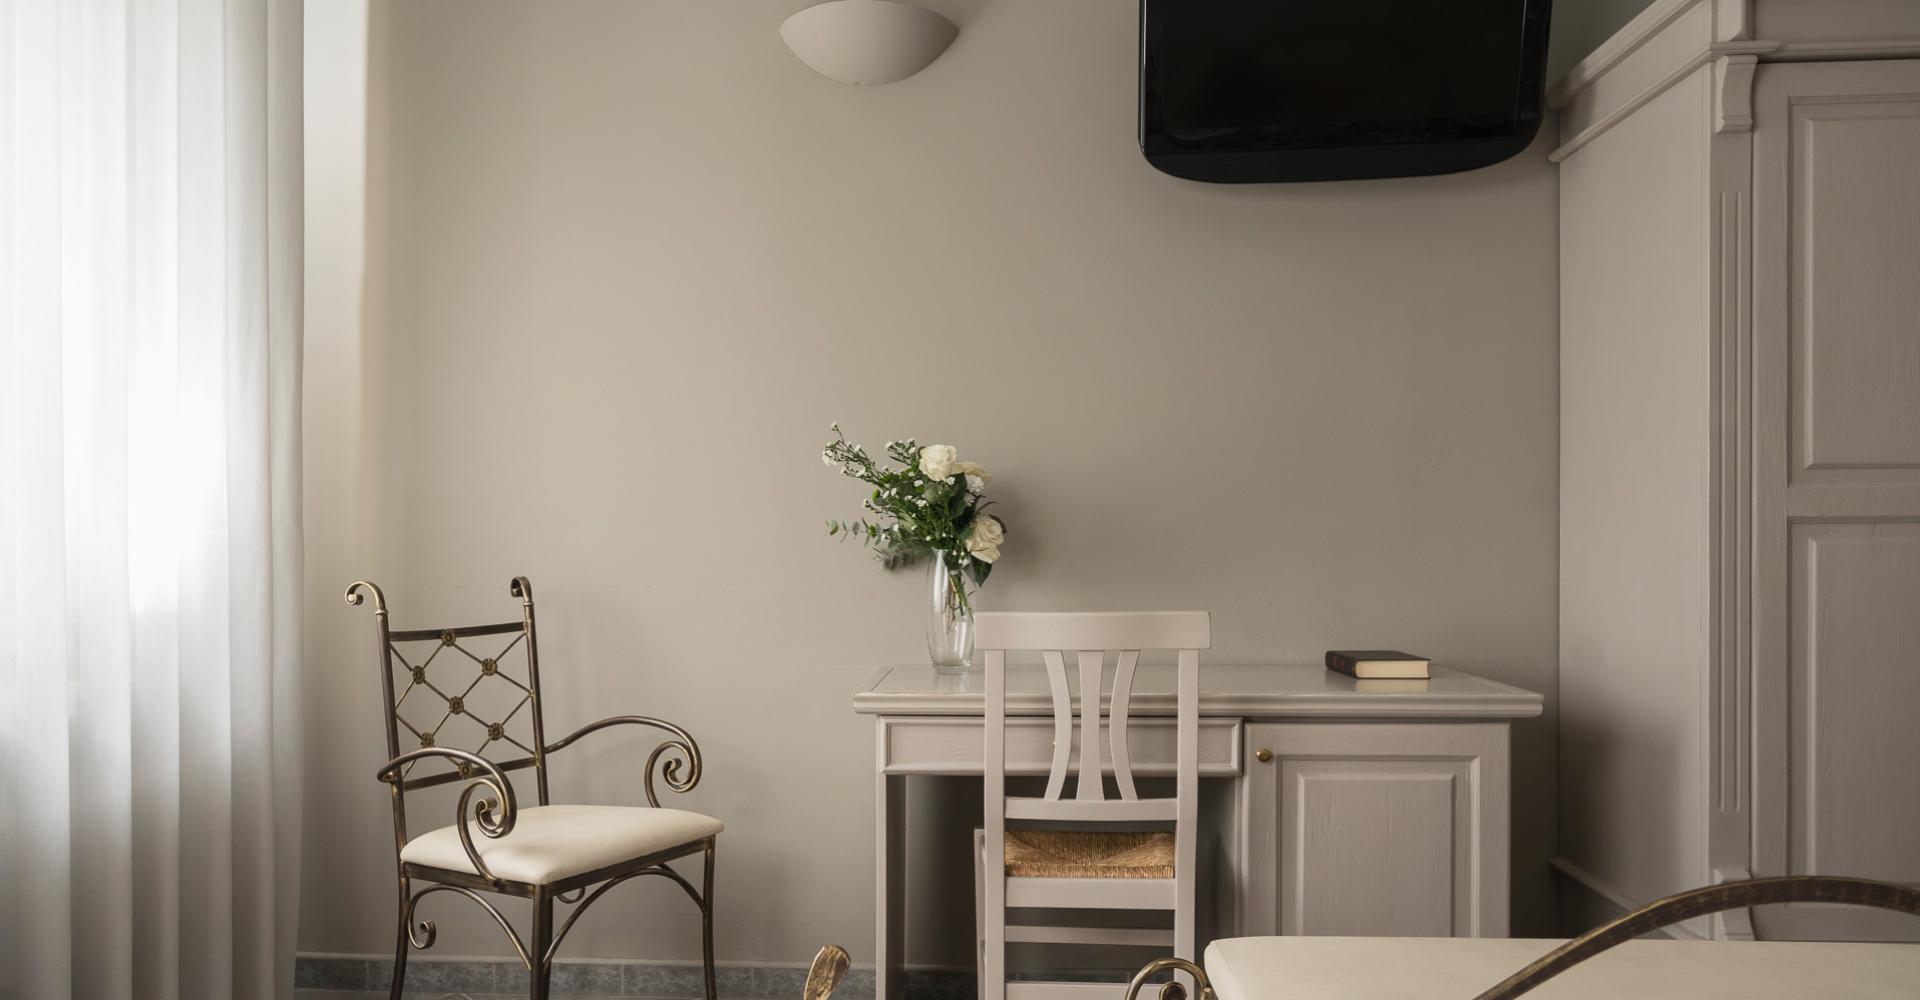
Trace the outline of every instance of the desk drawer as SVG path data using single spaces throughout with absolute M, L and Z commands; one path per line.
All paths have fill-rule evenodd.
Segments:
M 887 774 L 979 775 L 984 761 L 984 722 L 976 717 L 883 717 L 879 718 L 882 765 Z M 1176 719 L 1155 717 L 1129 719 L 1127 729 L 1128 745 L 1136 776 L 1170 776 L 1174 772 L 1176 752 Z M 1199 720 L 1199 774 L 1204 777 L 1232 777 L 1242 773 L 1242 720 L 1238 718 L 1203 718 Z M 1054 727 L 1050 718 L 1026 717 L 1008 719 L 1007 756 L 1009 773 L 1047 775 L 1051 764 Z M 1104 770 L 1112 774 L 1107 728 L 1103 724 L 1100 733 Z M 1073 761 L 1079 760 L 1080 730 L 1077 723 L 1073 731 Z

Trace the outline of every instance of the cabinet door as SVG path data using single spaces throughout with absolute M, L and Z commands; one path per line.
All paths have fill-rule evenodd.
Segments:
M 1505 936 L 1508 910 L 1508 732 L 1504 723 L 1260 723 L 1247 726 L 1248 762 L 1240 814 L 1244 907 L 1242 935 Z
M 1920 108 L 1920 61 L 1763 66 L 1757 79 L 1755 115 L 1755 363 L 1754 812 L 1754 875 L 1827 873 L 1920 884 Z M 1915 940 L 1920 921 L 1858 907 L 1772 907 L 1754 914 L 1755 933 L 1764 938 Z

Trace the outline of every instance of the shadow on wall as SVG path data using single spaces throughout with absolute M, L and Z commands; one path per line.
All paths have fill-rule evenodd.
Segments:
M 1676 831 L 1682 817 L 1671 796 L 1660 794 L 1669 787 L 1615 763 L 1635 759 L 1618 749 L 1631 745 L 1642 760 L 1650 750 L 1681 760 L 1672 727 L 1648 724 L 1632 732 L 1600 727 L 1580 718 L 1562 715 L 1558 724 L 1562 782 L 1559 823 L 1560 835 L 1551 880 L 1554 897 L 1555 934 L 1565 937 L 1578 936 L 1666 893 L 1706 883 L 1708 873 L 1673 872 L 1672 884 L 1643 890 L 1646 898 L 1630 899 L 1624 895 L 1636 887 L 1590 884 L 1560 866 L 1570 864 L 1585 873 L 1588 860 L 1581 838 L 1570 836 L 1568 831 L 1593 830 L 1609 819 L 1578 813 L 1579 796 L 1590 789 L 1632 787 L 1642 790 L 1630 819 L 1616 818 L 1610 832 L 1595 835 L 1589 842 L 1622 843 L 1621 823 L 1640 831 L 1662 831 L 1646 835 L 1666 844 L 1676 840 L 1663 831 Z M 1583 775 L 1578 786 L 1566 780 L 1571 773 Z M 1609 795 L 1603 801 L 1618 801 L 1619 795 Z

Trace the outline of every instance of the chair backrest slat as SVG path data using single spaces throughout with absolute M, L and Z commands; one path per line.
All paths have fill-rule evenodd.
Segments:
M 1139 650 L 1122 650 L 1119 655 L 1109 713 L 1110 721 L 1111 754 L 1117 787 L 1122 800 L 1131 801 L 1139 799 L 1134 781 L 1127 737 L 1128 717 L 1135 672 L 1139 654 Z
M 1081 738 L 1075 797 L 1079 800 L 1101 801 L 1105 799 L 1104 782 L 1102 778 L 1100 729 L 1101 725 L 1101 695 L 1103 683 L 1104 650 L 1079 650 L 1078 654 L 1080 685 L 1079 713 L 1081 721 Z
M 1069 691 L 1062 652 L 1048 649 L 1044 654 L 1053 706 L 1054 736 L 1053 757 L 1044 798 L 1057 801 L 1062 795 L 1070 761 L 1072 741 L 1072 697 Z
M 976 619 L 976 646 L 982 649 L 1025 650 L 1065 649 L 1154 650 L 1204 649 L 1210 647 L 1210 620 L 1207 612 L 1081 612 L 1057 613 L 982 612 Z
M 1005 804 L 1005 817 L 1011 819 L 1108 822 L 1137 821 L 1178 821 L 1178 799 L 1083 801 L 1076 799 L 1054 800 L 1026 797 L 1009 797 Z

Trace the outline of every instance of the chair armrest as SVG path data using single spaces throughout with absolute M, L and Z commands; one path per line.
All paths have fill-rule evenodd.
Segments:
M 827 1000 L 843 981 L 850 969 L 850 957 L 847 951 L 839 946 L 830 944 L 821 948 L 812 962 L 803 986 L 801 1000 Z
M 672 737 L 657 745 L 646 759 L 644 778 L 645 795 L 650 805 L 657 808 L 660 804 L 654 786 L 654 770 L 662 756 L 671 753 L 660 770 L 668 788 L 677 793 L 689 792 L 698 784 L 702 774 L 701 754 L 697 744 L 687 731 L 678 726 L 660 719 L 634 715 L 608 717 L 589 724 L 545 748 L 545 753 L 551 754 L 565 748 L 585 736 L 600 730 L 622 725 L 636 725 L 660 729 Z M 687 770 L 684 776 L 680 773 L 683 764 Z
M 1216 995 L 1203 968 L 1196 963 L 1177 957 L 1155 959 L 1138 971 L 1132 978 L 1124 995 L 1125 1000 L 1137 1000 L 1142 990 L 1155 975 L 1166 971 L 1183 972 L 1192 977 L 1198 993 L 1198 1000 L 1215 1000 Z M 1188 995 L 1186 988 L 1174 977 L 1161 985 L 1158 995 L 1161 1000 L 1184 1000 Z
M 469 824 L 469 806 L 477 792 L 488 789 L 496 798 L 481 800 L 471 808 L 471 821 L 489 839 L 499 839 L 511 832 L 517 820 L 517 806 L 513 785 L 494 763 L 474 753 L 451 748 L 426 747 L 402 754 L 388 761 L 376 775 L 377 780 L 393 785 L 404 783 L 403 771 L 408 764 L 421 759 L 439 757 L 454 761 L 467 784 L 457 802 L 455 828 L 468 858 L 480 876 L 497 885 L 503 882 L 491 872 L 475 848 Z
M 1899 884 L 1836 876 L 1778 876 L 1725 882 L 1664 897 L 1563 944 L 1478 996 L 1475 1000 L 1513 1000 L 1577 964 L 1622 943 L 1686 919 L 1732 909 L 1765 905 L 1808 902 L 1857 905 L 1920 915 L 1920 892 Z

